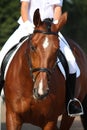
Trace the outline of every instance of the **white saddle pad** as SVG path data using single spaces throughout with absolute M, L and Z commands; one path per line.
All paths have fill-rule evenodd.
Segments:
M 7 72 L 7 71 L 12 60 L 18 50 L 21 46 L 28 38 L 28 37 L 25 39 L 20 43 L 18 45 L 16 49 L 11 56 L 6 66 L 4 76 L 4 80 L 5 80 Z

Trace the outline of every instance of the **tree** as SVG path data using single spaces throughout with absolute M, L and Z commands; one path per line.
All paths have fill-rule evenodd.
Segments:
M 78 42 L 86 52 L 87 50 L 87 43 L 86 45 L 87 39 L 87 16 L 86 18 L 87 10 L 87 0 L 82 0 L 84 1 L 78 0 L 72 0 L 72 3 L 67 3 L 65 0 L 64 5 L 63 11 L 66 11 L 64 10 L 68 11 L 68 19 L 67 24 L 64 30 L 63 29 L 64 34 L 68 36 Z
M 20 5 L 18 0 L 12 1 L 14 0 L 8 0 L 10 1 L 6 0 L 0 0 L 0 46 L 2 46 L 6 41 L 11 34 L 15 29 L 16 27 L 17 29 L 17 24 L 18 26 L 17 21 L 17 20 L 19 17 L 19 11 L 20 13 L 19 9 L 20 11 Z

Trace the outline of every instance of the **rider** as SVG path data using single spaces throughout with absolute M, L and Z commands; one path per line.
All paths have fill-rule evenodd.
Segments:
M 59 22 L 58 21 L 62 13 L 62 10 L 63 0 L 31 0 L 20 0 L 21 2 L 21 16 L 18 21 L 19 25 L 19 26 L 16 30 L 7 41 L 3 47 L 0 53 L 0 68 L 3 59 L 5 55 L 15 44 L 19 42 L 21 38 L 29 34 L 33 33 L 34 27 L 33 21 L 33 17 L 34 11 L 38 8 L 39 8 L 41 17 L 41 20 L 44 20 L 46 18 L 51 18 L 55 19 L 53 21 L 55 24 Z M 80 73 L 79 66 L 78 68 L 77 64 L 68 44 L 64 38 L 61 33 L 59 33 L 60 45 L 60 49 L 65 56 L 67 60 L 69 68 L 69 79 L 67 83 L 67 89 L 69 98 L 68 101 L 67 106 L 68 104 L 70 114 L 75 114 L 80 115 L 82 111 L 81 108 L 76 106 L 75 103 L 77 101 L 75 97 L 74 99 L 74 94 L 76 81 L 76 77 L 79 77 Z M 77 72 L 78 69 L 78 74 Z M 73 100 L 70 100 L 71 99 Z

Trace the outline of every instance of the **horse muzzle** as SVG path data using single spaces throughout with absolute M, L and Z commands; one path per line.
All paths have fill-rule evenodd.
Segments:
M 41 88 L 36 87 L 38 88 L 34 88 L 33 91 L 33 95 L 34 99 L 41 100 L 47 97 L 49 93 L 49 88 L 46 88 L 46 89 L 42 91 L 43 90 L 38 90 Z

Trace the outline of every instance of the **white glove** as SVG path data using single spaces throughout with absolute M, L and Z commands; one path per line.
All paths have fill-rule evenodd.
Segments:
M 34 27 L 34 24 L 27 20 L 27 21 L 22 24 L 24 25 L 22 25 L 24 29 L 26 32 L 26 33 L 31 34 L 33 33 L 35 25 Z
M 53 24 L 58 24 L 59 21 L 57 20 L 53 20 Z

